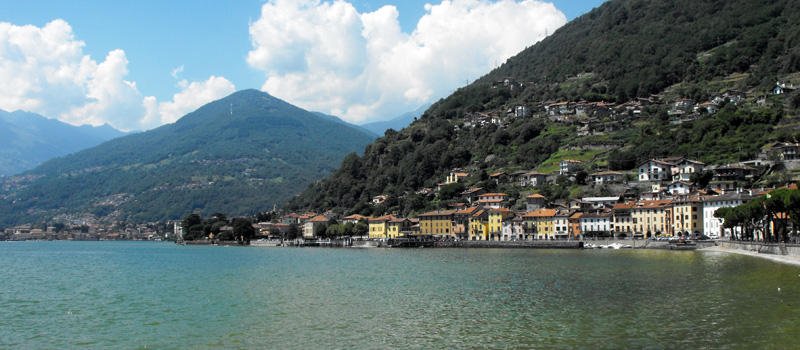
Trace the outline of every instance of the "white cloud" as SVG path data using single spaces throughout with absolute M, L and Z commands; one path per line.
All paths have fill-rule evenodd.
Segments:
M 178 79 L 178 74 L 184 71 L 184 65 L 182 65 L 172 71 L 171 74 L 174 78 Z
M 516 1 L 459 0 L 445 1 L 438 5 L 426 5 L 427 14 L 420 19 L 412 34 L 403 33 L 400 28 L 397 8 L 385 6 L 374 12 L 360 14 L 350 3 L 344 1 L 324 2 L 317 0 L 271 0 L 262 6 L 261 17 L 250 26 L 253 48 L 246 59 L 250 66 L 266 73 L 266 80 L 261 89 L 304 108 L 336 114 L 351 122 L 362 122 L 368 118 L 385 119 L 447 94 L 469 80 L 476 79 L 521 50 L 543 38 L 546 30 L 552 31 L 566 23 L 566 17 L 551 4 L 532 0 Z
M 195 110 L 208 102 L 213 101 L 233 93 L 235 90 L 234 84 L 223 77 L 218 77 L 212 76 L 204 82 L 196 82 L 188 83 L 184 79 L 178 84 L 183 87 L 182 91 L 173 96 L 173 102 L 161 102 L 158 106 L 158 112 L 161 124 L 172 123 L 176 121 L 184 115 Z
M 0 21 L 0 82 L 0 108 L 8 111 L 23 110 L 34 112 L 75 125 L 87 124 L 98 125 L 106 123 L 123 130 L 140 130 L 149 129 L 174 120 L 191 110 L 234 91 L 233 84 L 221 77 L 212 77 L 204 82 L 183 82 L 180 93 L 174 95 L 174 101 L 158 103 L 154 97 L 141 95 L 135 83 L 124 79 L 128 74 L 128 60 L 123 50 L 113 50 L 99 63 L 83 53 L 84 42 L 75 39 L 70 24 L 58 18 L 41 28 L 30 25 L 18 26 Z M 182 65 L 172 73 L 176 75 L 182 71 Z

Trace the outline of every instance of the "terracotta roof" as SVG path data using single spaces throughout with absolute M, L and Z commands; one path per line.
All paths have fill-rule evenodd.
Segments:
M 370 219 L 370 222 L 384 221 L 388 221 L 395 220 L 396 218 L 395 216 L 391 215 L 386 215 L 384 216 L 372 219 Z
M 317 216 L 307 221 L 310 222 L 328 222 L 328 219 L 323 216 L 319 215 L 321 216 Z
M 489 193 L 481 195 L 478 197 L 483 197 L 500 196 L 508 196 L 507 194 L 503 193 Z
M 547 198 L 539 194 L 534 194 L 526 197 L 527 198 Z
M 527 218 L 542 217 L 552 217 L 556 215 L 556 210 L 554 209 L 539 209 L 537 210 L 529 213 L 523 216 Z
M 454 214 L 457 211 L 452 210 L 449 210 L 445 211 L 435 211 L 422 214 L 419 215 L 419 217 L 432 216 L 445 216 Z

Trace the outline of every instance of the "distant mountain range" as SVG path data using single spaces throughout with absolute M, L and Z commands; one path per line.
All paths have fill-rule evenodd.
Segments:
M 385 135 L 386 130 L 391 129 L 398 131 L 410 125 L 415 120 L 421 116 L 431 105 L 430 103 L 422 106 L 413 111 L 401 115 L 390 120 L 369 123 L 361 125 L 362 128 L 366 129 L 379 136 Z
M 311 183 L 330 174 L 347 154 L 361 152 L 375 137 L 343 123 L 324 118 L 256 90 L 244 90 L 208 104 L 170 124 L 148 131 L 117 138 L 92 148 L 48 161 L 34 169 L 0 183 L 0 225 L 48 221 L 62 214 L 66 217 L 87 213 L 113 220 L 123 220 L 137 222 L 178 219 L 194 211 L 204 215 L 221 212 L 231 215 L 244 215 L 267 210 L 286 201 Z
M 33 168 L 50 159 L 67 155 L 97 145 L 101 143 L 127 134 L 106 124 L 98 127 L 87 125 L 77 127 L 54 119 L 50 119 L 35 113 L 21 111 L 9 112 L 0 110 L 0 175 L 13 175 Z

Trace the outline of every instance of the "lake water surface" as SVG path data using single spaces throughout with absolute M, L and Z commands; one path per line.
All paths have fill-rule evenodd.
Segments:
M 0 349 L 98 349 L 121 348 L 176 349 L 216 348 L 225 349 L 732 349 L 797 349 L 800 345 L 800 268 L 750 257 L 714 252 L 680 252 L 647 250 L 358 249 L 177 246 L 170 243 L 128 242 L 0 242 Z

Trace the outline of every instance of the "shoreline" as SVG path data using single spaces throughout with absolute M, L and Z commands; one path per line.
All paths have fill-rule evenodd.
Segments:
M 795 266 L 800 266 L 800 257 L 789 256 L 769 254 L 761 254 L 757 252 L 745 250 L 736 249 L 732 249 L 719 246 L 715 246 L 711 247 L 698 249 L 698 251 L 707 251 L 729 253 L 734 254 L 745 255 L 769 260 L 780 263 L 787 264 Z

